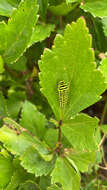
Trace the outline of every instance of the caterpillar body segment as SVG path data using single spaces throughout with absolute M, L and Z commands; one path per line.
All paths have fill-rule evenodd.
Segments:
M 68 89 L 69 89 L 67 84 L 63 81 L 59 81 L 58 86 L 58 90 L 59 100 L 59 104 L 61 109 L 64 109 L 68 101 Z

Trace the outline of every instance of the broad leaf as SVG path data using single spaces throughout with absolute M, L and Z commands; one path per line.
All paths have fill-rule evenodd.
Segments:
M 72 151 L 69 153 L 68 151 L 68 158 L 70 162 L 72 165 L 73 166 L 75 167 L 76 164 L 77 167 L 79 171 L 80 169 L 80 172 L 88 172 L 89 163 L 90 164 L 91 164 L 95 162 L 96 157 L 96 153 L 94 152 L 75 152 L 75 149 L 74 152 Z M 74 162 L 74 166 L 73 164 Z
M 62 3 L 62 4 L 55 6 L 51 6 L 48 8 L 50 12 L 51 11 L 53 14 L 58 15 L 66 15 L 75 8 L 76 5 L 67 4 L 69 5 L 65 4 L 67 3 Z
M 29 147 L 24 153 L 21 157 L 20 159 L 21 161 L 21 165 L 30 173 L 35 174 L 35 176 L 39 176 L 46 175 L 49 173 L 50 173 L 54 166 L 54 162 L 55 162 L 53 158 L 51 161 L 45 161 L 41 156 L 37 150 L 32 146 L 33 147 Z
M 42 92 L 46 97 L 54 112 L 58 120 L 59 119 L 67 119 L 89 106 L 96 102 L 100 99 L 100 94 L 105 91 L 106 86 L 102 75 L 100 71 L 96 70 L 94 62 L 94 53 L 91 47 L 91 40 L 83 18 L 79 18 L 76 23 L 72 23 L 71 25 L 67 25 L 65 31 L 64 36 L 60 35 L 56 36 L 52 50 L 45 49 L 43 56 L 41 57 L 41 61 L 39 65 L 41 73 L 40 74 L 40 83 L 42 87 Z M 65 92 L 63 89 L 63 95 L 60 95 L 58 87 L 62 80 L 65 85 Z
M 13 168 L 12 161 L 8 158 L 6 158 L 1 155 L 0 156 L 0 172 L 1 170 L 0 175 L 0 188 L 3 188 L 4 190 L 4 188 L 9 182 L 11 178 L 13 172 Z
M 89 12 L 95 17 L 106 17 L 107 15 L 107 1 L 105 0 L 93 0 L 95 1 L 91 0 L 85 0 L 85 3 L 84 4 L 80 6 L 83 10 L 84 8 L 84 11 Z
M 80 182 L 80 177 L 75 171 L 70 164 L 66 159 L 62 157 L 58 157 L 56 162 L 55 167 L 51 174 L 52 178 L 52 183 L 60 183 L 62 186 L 64 190 L 79 190 Z
M 16 130 L 12 130 L 6 126 L 5 126 L 1 128 L 0 129 L 0 141 L 3 142 L 5 147 L 13 154 L 20 155 L 30 146 L 34 143 L 36 142 L 32 137 L 32 136 L 27 135 L 29 134 L 22 134 L 18 135 Z
M 38 111 L 36 107 L 32 104 L 30 102 L 26 101 L 23 106 L 21 118 L 20 124 L 25 128 L 29 130 L 31 132 L 36 136 L 41 139 L 42 139 L 46 131 L 45 124 L 46 126 L 46 119 L 44 115 Z
M 105 82 L 107 83 L 107 58 L 104 58 L 101 62 L 101 63 L 100 67 L 99 67 L 103 74 L 105 78 Z
M 72 119 L 67 122 L 62 127 L 62 131 L 66 137 L 73 146 L 74 147 L 78 150 L 82 150 L 86 151 L 89 150 L 91 151 L 96 150 L 95 140 L 94 138 L 95 128 L 99 127 L 98 126 L 98 119 L 96 118 L 92 118 L 87 115 L 83 114 L 81 114 L 77 115 L 74 119 Z
M 53 24 L 47 24 L 45 25 L 37 25 L 33 31 L 30 42 L 29 46 L 30 46 L 35 43 L 40 42 L 44 40 L 48 37 L 49 37 L 52 31 L 54 31 L 55 25 Z
M 6 63 L 10 63 L 15 61 L 23 54 L 27 47 L 29 43 L 35 23 L 37 20 L 37 14 L 38 8 L 36 0 L 27 0 L 21 2 L 19 7 L 12 15 L 11 19 L 9 19 L 8 24 L 6 27 L 7 39 L 7 44 L 6 49 L 3 55 L 4 58 Z M 17 27 L 17 31 L 16 29 Z

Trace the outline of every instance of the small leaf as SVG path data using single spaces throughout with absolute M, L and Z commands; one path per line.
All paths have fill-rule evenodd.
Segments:
M 99 67 L 103 74 L 105 78 L 105 82 L 107 83 L 107 58 L 104 58 L 101 62 L 100 66 Z
M 105 0 L 93 0 L 95 1 L 91 0 L 85 0 L 85 3 L 84 4 L 80 6 L 84 11 L 89 12 L 95 17 L 106 17 L 107 15 L 107 1 Z
M 30 46 L 35 43 L 40 42 L 44 40 L 48 37 L 49 37 L 52 31 L 54 31 L 55 25 L 53 24 L 48 24 L 44 25 L 36 25 L 35 29 L 33 31 L 30 42 L 29 46 Z
M 48 0 L 38 0 L 39 2 L 40 16 L 44 19 L 46 15 L 48 6 Z
M 105 35 L 106 37 L 107 35 L 107 17 L 103 17 L 105 18 L 102 18 L 103 27 Z
M 6 101 L 6 100 L 2 94 L 1 92 L 0 94 L 0 115 L 1 117 L 5 117 L 8 116 L 7 106 Z
M 0 156 L 0 172 L 1 170 L 0 175 L 0 188 L 3 188 L 4 190 L 4 188 L 9 182 L 11 178 L 13 172 L 13 168 L 12 161 L 8 158 L 6 158 L 1 155 Z
M 40 82 L 42 89 L 41 89 L 43 93 L 46 97 L 53 110 L 56 117 L 59 121 L 61 119 L 66 120 L 75 115 L 82 110 L 96 102 L 100 99 L 100 95 L 106 88 L 103 77 L 100 71 L 97 70 L 94 61 L 94 53 L 91 47 L 91 40 L 83 18 L 79 18 L 76 23 L 72 23 L 71 25 L 67 25 L 65 31 L 64 36 L 60 35 L 56 36 L 52 50 L 46 49 L 45 50 L 42 57 L 39 65 L 40 69 Z M 65 85 L 67 90 L 67 98 L 64 94 L 64 102 L 68 102 L 63 106 L 65 107 L 61 109 L 59 96 L 58 85 L 62 80 Z
M 101 128 L 102 131 L 106 134 L 107 134 L 107 125 L 102 125 Z
M 51 6 L 48 8 L 50 12 L 51 12 L 56 15 L 66 15 L 76 7 L 76 5 L 66 4 L 67 3 L 62 3 L 62 4 L 55 6 Z
M 2 54 L 4 51 L 6 47 L 6 23 L 2 21 L 1 23 L 0 21 L 0 53 Z
M 26 96 L 25 97 L 25 94 L 23 98 L 22 92 L 18 91 L 20 92 L 15 92 L 17 91 L 14 92 L 10 94 L 9 95 L 7 101 L 7 107 L 9 115 L 11 118 L 16 119 L 18 115 L 18 113 L 19 113 L 21 108 L 23 104 L 23 102 Z
M 30 173 L 35 174 L 36 178 L 38 176 L 46 175 L 45 176 L 49 173 L 50 173 L 54 166 L 54 159 L 53 159 L 50 161 L 45 161 L 41 156 L 37 150 L 32 146 L 33 147 L 29 147 L 24 153 L 21 157 L 20 159 L 21 161 L 21 165 Z
M 9 180 L 9 184 L 6 186 L 5 190 L 16 190 L 17 187 L 19 187 L 19 185 L 29 179 L 31 179 L 34 177 L 32 175 L 27 173 L 23 168 L 23 167 L 20 166 L 20 163 L 18 159 L 14 159 L 13 161 L 14 167 L 13 174 L 10 181 Z
M 58 157 L 56 161 L 55 167 L 51 174 L 52 178 L 52 183 L 60 183 L 62 185 L 63 189 L 64 190 L 79 190 L 80 182 L 80 176 L 78 176 L 78 175 L 67 160 L 64 158 Z
M 17 61 L 13 64 L 8 64 L 8 68 L 10 68 L 10 69 L 23 72 L 23 71 L 27 70 L 27 65 L 26 67 L 27 59 L 25 56 L 21 56 L 18 60 L 19 61 Z
M 47 190 L 61 190 L 63 189 L 59 187 L 55 184 L 56 185 L 53 185 L 47 188 Z
M 15 8 L 7 1 L 9 0 L 0 0 L 0 15 L 9 17 L 10 15 L 11 17 L 12 12 Z
M 47 186 L 48 188 L 51 184 L 51 179 L 50 175 L 46 175 L 48 176 L 41 176 L 40 178 L 40 182 L 39 182 L 41 190 L 47 190 Z
M 85 150 L 85 151 L 89 150 L 91 151 L 96 150 L 95 140 L 94 138 L 95 128 L 99 127 L 98 126 L 98 119 L 96 118 L 92 118 L 87 115 L 83 114 L 81 114 L 77 115 L 74 119 L 70 119 L 72 120 L 67 122 L 69 123 L 64 124 L 62 128 L 62 132 L 63 132 L 65 136 L 73 146 L 74 147 L 78 150 Z
M 21 118 L 20 124 L 25 128 L 29 130 L 31 132 L 36 136 L 41 139 L 43 138 L 46 131 L 45 125 L 46 123 L 46 119 L 44 115 L 38 111 L 36 107 L 32 104 L 30 102 L 26 101 L 23 106 Z
M 4 59 L 6 63 L 10 63 L 15 61 L 23 54 L 27 47 L 29 43 L 35 23 L 37 20 L 37 14 L 38 8 L 36 0 L 25 0 L 27 1 L 22 1 L 19 6 L 17 10 L 15 11 L 14 12 L 9 20 L 7 27 L 6 25 L 7 39 L 7 44 L 6 49 L 3 55 Z M 31 21 L 32 19 L 32 23 Z M 17 31 L 16 29 L 17 27 Z

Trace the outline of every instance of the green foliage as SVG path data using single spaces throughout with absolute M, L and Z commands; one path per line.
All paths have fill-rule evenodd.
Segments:
M 101 180 L 107 178 L 106 173 L 106 152 L 107 122 L 106 118 L 107 110 L 107 60 L 106 56 L 107 48 L 106 43 L 107 31 L 107 4 L 106 0 L 89 0 L 21 0 L 0 0 L 0 190 L 81 190 L 107 189 L 107 181 Z
M 5 28 L 7 36 L 6 43 L 6 48 L 4 53 L 3 54 L 4 59 L 6 63 L 10 63 L 16 61 L 26 49 L 29 43 L 31 36 L 33 28 L 37 19 L 37 15 L 38 7 L 36 1 L 37 0 L 27 0 L 27 1 L 20 3 L 18 10 L 15 10 L 12 15 L 10 20 L 8 22 L 8 26 L 7 24 Z M 29 21 L 32 20 L 32 22 Z M 21 19 L 21 24 L 20 22 Z M 17 27 L 17 31 L 16 29 Z
M 30 46 L 35 43 L 40 42 L 44 40 L 48 37 L 49 37 L 52 31 L 54 31 L 54 28 L 55 26 L 51 24 L 42 25 L 41 23 L 41 25 L 37 25 L 32 34 L 29 46 Z
M 52 50 L 46 49 L 41 59 L 40 66 L 41 73 L 40 74 L 40 83 L 42 87 L 42 91 L 47 98 L 57 118 L 57 119 L 61 119 L 65 120 L 69 119 L 69 118 L 92 104 L 96 102 L 100 99 L 100 94 L 104 91 L 106 87 L 103 80 L 101 73 L 95 69 L 94 60 L 94 53 L 91 49 L 91 39 L 89 35 L 83 19 L 81 18 L 76 23 L 72 23 L 72 25 L 67 25 L 65 31 L 64 36 L 58 35 L 57 36 L 54 42 L 55 45 L 53 46 Z M 58 94 L 58 81 L 65 81 L 68 85 L 68 103 L 63 111 L 59 108 Z M 54 67 L 55 70 L 53 74 Z M 99 88 L 96 87 L 99 86 Z M 47 72 L 48 69 L 48 74 Z
M 101 0 L 93 0 L 95 1 L 91 0 L 85 0 L 85 3 L 80 7 L 83 9 L 87 12 L 89 12 L 95 17 L 106 17 L 107 15 L 107 10 L 106 12 L 107 6 L 107 1 L 105 0 L 99 1 Z
M 61 183 L 63 188 L 64 189 L 68 190 L 72 189 L 76 189 L 78 190 L 80 185 L 80 176 L 76 174 L 75 170 L 72 167 L 68 161 L 64 158 L 59 157 L 56 162 L 55 167 L 51 175 L 52 177 L 52 182 L 55 183 Z
M 8 156 L 7 158 L 0 154 L 0 172 L 1 170 L 0 175 L 0 188 L 3 188 L 7 185 L 11 178 L 12 174 L 13 170 L 12 172 L 13 169 L 12 162 L 10 158 Z
M 62 129 L 62 131 L 69 141 L 73 146 L 74 147 L 79 150 L 81 150 L 88 151 L 86 150 L 92 151 L 96 149 L 95 141 L 94 138 L 95 128 L 97 128 L 98 124 L 98 120 L 96 118 L 92 118 L 84 114 L 80 114 L 78 115 L 74 118 L 65 123 Z M 75 140 L 76 138 L 76 142 Z
M 106 84 L 107 82 L 107 58 L 104 58 L 101 62 L 100 67 L 99 67 L 105 77 Z
M 43 139 L 43 137 L 46 131 L 45 124 L 46 126 L 46 120 L 44 116 L 45 115 L 43 115 L 39 112 L 38 111 L 34 105 L 26 101 L 23 106 L 22 111 L 21 121 L 20 122 L 21 126 L 22 126 L 27 129 L 29 130 L 27 131 L 29 131 L 36 136 L 41 139 Z
M 66 3 L 62 3 L 62 4 L 55 6 L 51 6 L 48 8 L 50 12 L 51 11 L 53 14 L 58 15 L 67 15 L 70 11 L 74 9 L 76 5 L 72 5 L 68 4 L 68 6 Z

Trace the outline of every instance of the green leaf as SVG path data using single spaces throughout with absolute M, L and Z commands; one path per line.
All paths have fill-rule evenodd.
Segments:
M 8 64 L 8 68 L 10 68 L 10 69 L 23 72 L 23 71 L 27 70 L 27 65 L 26 67 L 27 59 L 25 56 L 21 56 L 18 60 L 19 61 L 17 61 L 13 64 Z
M 101 126 L 101 129 L 106 135 L 107 131 L 107 125 L 106 124 Z
M 21 161 L 21 165 L 30 173 L 35 174 L 36 178 L 38 176 L 46 175 L 45 176 L 49 173 L 50 173 L 54 166 L 54 159 L 53 159 L 50 161 L 45 161 L 41 156 L 37 150 L 32 146 L 33 147 L 29 147 L 24 153 L 21 157 L 20 159 Z
M 23 104 L 24 98 L 26 98 L 22 96 L 21 92 L 15 92 L 17 91 L 14 92 L 10 94 L 9 94 L 7 102 L 7 107 L 9 115 L 11 118 L 16 119 L 21 108 Z
M 9 4 L 10 4 L 15 7 L 19 7 L 18 6 L 21 0 L 7 0 Z
M 70 3 L 77 2 L 81 2 L 83 0 L 66 0 L 66 3 Z
M 85 0 L 85 3 L 84 4 L 80 6 L 84 11 L 89 12 L 95 17 L 106 17 L 107 15 L 107 1 L 105 0 L 93 0 L 95 1 L 91 0 Z
M 10 63 L 15 61 L 23 54 L 27 47 L 29 43 L 35 23 L 37 20 L 37 14 L 38 8 L 36 0 L 27 0 L 21 2 L 18 9 L 12 14 L 11 19 L 9 19 L 8 24 L 6 27 L 7 37 L 7 44 L 6 49 L 3 55 L 4 59 L 6 63 Z M 17 31 L 16 29 L 17 27 Z
M 51 179 L 50 175 L 46 175 L 48 176 L 41 176 L 40 178 L 40 182 L 39 182 L 41 190 L 47 190 L 47 186 L 48 188 L 51 184 Z
M 7 1 L 9 0 L 0 0 L 0 15 L 9 17 L 10 15 L 11 17 L 12 12 L 15 8 Z
M 32 104 L 30 102 L 26 101 L 23 106 L 21 117 L 21 119 L 20 123 L 23 127 L 27 129 L 31 132 L 36 136 L 41 139 L 43 139 L 44 135 L 46 131 L 45 124 L 46 126 L 46 119 L 44 115 L 38 111 L 36 107 Z
M 47 24 L 45 25 L 37 25 L 33 31 L 30 42 L 29 46 L 30 46 L 35 43 L 40 42 L 44 40 L 48 37 L 49 37 L 52 31 L 54 31 L 55 25 L 53 24 Z
M 34 143 L 36 142 L 36 140 L 27 134 L 22 134 L 18 135 L 16 130 L 13 130 L 13 131 L 9 128 L 7 127 L 9 126 L 5 126 L 1 128 L 0 129 L 0 141 L 5 144 L 3 145 L 13 154 L 20 155 L 30 146 Z
M 75 165 L 76 165 L 80 172 L 88 172 L 88 171 L 89 164 L 91 164 L 95 162 L 96 157 L 96 153 L 94 152 L 74 152 L 76 151 L 73 152 L 71 151 L 68 156 L 68 158 L 72 165 L 72 161 L 73 161 Z
M 0 74 L 4 72 L 4 63 L 2 57 L 0 55 Z
M 6 32 L 5 27 L 6 29 L 6 23 L 2 21 L 1 23 L 0 21 L 0 53 L 2 54 L 4 51 L 6 47 Z
M 103 27 L 105 35 L 106 37 L 107 35 L 107 17 L 103 18 L 102 19 Z
M 23 169 L 24 168 L 20 166 L 20 164 L 19 160 L 15 159 L 13 162 L 14 166 L 13 174 L 10 181 L 8 185 L 5 189 L 6 190 L 12 190 L 10 189 L 15 190 L 16 190 L 16 189 L 19 185 L 27 180 L 32 178 L 31 174 L 29 174 Z
M 7 106 L 6 101 L 6 100 L 3 95 L 4 94 L 0 93 L 0 115 L 1 117 L 5 117 L 8 116 Z
M 91 151 L 96 150 L 95 140 L 94 138 L 95 128 L 99 127 L 98 126 L 98 119 L 96 118 L 92 118 L 87 115 L 83 114 L 80 114 L 78 115 L 74 118 L 70 120 L 64 124 L 63 123 L 62 131 L 66 137 L 73 146 L 74 147 L 78 150 L 82 150 L 87 151 L 87 150 Z
M 39 2 L 40 16 L 44 19 L 46 15 L 48 6 L 48 0 L 38 0 Z
M 104 58 L 101 62 L 100 66 L 99 67 L 103 74 L 105 78 L 105 82 L 107 83 L 107 58 Z
M 20 190 L 40 190 L 39 186 L 34 182 L 29 180 L 25 182 L 26 183 L 21 184 L 19 188 L 17 189 Z
M 53 185 L 47 188 L 47 190 L 61 190 L 63 189 L 59 187 L 55 184 L 56 185 Z
M 62 4 L 55 6 L 51 6 L 48 8 L 50 12 L 51 12 L 55 15 L 64 15 L 62 16 L 66 15 L 75 8 L 76 5 L 74 4 L 75 5 L 63 3 Z
M 52 178 L 52 183 L 60 183 L 62 186 L 64 190 L 79 190 L 80 182 L 80 176 L 78 176 L 78 175 L 67 160 L 64 158 L 58 157 L 56 162 L 55 167 L 51 174 Z
M 0 172 L 1 170 L 0 175 L 0 188 L 4 188 L 9 182 L 11 178 L 13 172 L 13 168 L 12 161 L 8 158 L 6 158 L 1 155 L 0 156 Z
M 39 65 L 40 69 L 40 82 L 42 89 L 41 89 L 43 93 L 46 97 L 54 112 L 54 113 L 59 120 L 61 119 L 66 120 L 77 113 L 96 102 L 100 99 L 100 95 L 106 88 L 103 77 L 100 71 L 96 70 L 96 67 L 94 63 L 94 53 L 91 47 L 91 39 L 85 23 L 83 18 L 79 18 L 75 24 L 74 21 L 71 25 L 67 25 L 65 31 L 64 36 L 60 35 L 56 36 L 52 50 L 46 49 L 45 50 L 42 57 Z M 64 101 L 62 102 L 63 106 L 60 106 L 62 97 L 59 97 L 58 85 L 60 81 L 64 81 L 67 91 L 67 92 L 64 96 Z

